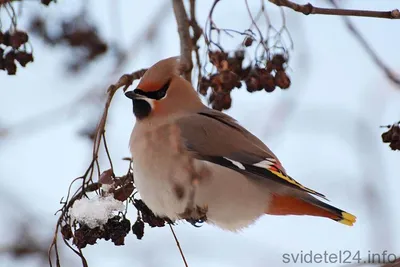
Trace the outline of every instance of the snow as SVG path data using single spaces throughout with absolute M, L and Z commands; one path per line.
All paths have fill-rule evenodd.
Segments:
M 88 227 L 93 228 L 104 225 L 111 218 L 118 212 L 125 210 L 125 205 L 121 201 L 114 199 L 112 195 L 104 197 L 97 196 L 91 199 L 84 198 L 76 201 L 70 210 L 71 219 L 79 222 L 80 223 L 88 225 Z

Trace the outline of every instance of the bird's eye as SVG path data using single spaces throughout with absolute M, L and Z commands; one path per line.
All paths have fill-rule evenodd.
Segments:
M 158 90 L 154 91 L 147 92 L 142 90 L 138 88 L 134 90 L 134 93 L 142 95 L 152 99 L 159 100 L 165 97 L 166 94 L 170 84 L 170 81 L 168 81 L 163 87 Z
M 165 96 L 170 84 L 169 80 L 161 89 L 157 90 L 157 99 L 162 99 L 164 96 L 165 98 Z
M 164 97 L 165 97 L 166 93 L 166 90 L 159 90 L 157 93 L 157 98 L 160 99 Z

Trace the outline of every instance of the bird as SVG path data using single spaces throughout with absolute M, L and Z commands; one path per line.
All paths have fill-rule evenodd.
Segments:
M 304 215 L 328 218 L 351 227 L 357 219 L 354 215 L 326 203 L 324 195 L 301 184 L 288 175 L 277 156 L 258 138 L 225 113 L 207 107 L 202 101 L 192 84 L 181 76 L 183 66 L 179 56 L 161 59 L 147 70 L 134 90 L 125 92 L 125 96 L 132 100 L 134 115 L 136 119 L 129 142 L 130 151 L 132 155 L 134 182 L 142 200 L 156 216 L 167 218 L 173 221 L 184 220 L 191 222 L 202 221 L 228 231 L 238 231 L 251 225 L 263 215 Z

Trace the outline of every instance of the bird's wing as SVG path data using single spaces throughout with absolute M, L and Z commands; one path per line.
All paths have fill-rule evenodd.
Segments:
M 259 139 L 237 123 L 233 118 L 220 112 L 208 108 L 196 113 L 181 118 L 176 121 L 187 149 L 193 153 L 197 159 L 203 160 L 217 164 L 239 172 L 252 179 L 258 179 L 262 178 L 282 185 L 286 187 L 294 188 L 326 199 L 324 195 L 306 187 L 287 175 L 279 160 L 267 146 Z

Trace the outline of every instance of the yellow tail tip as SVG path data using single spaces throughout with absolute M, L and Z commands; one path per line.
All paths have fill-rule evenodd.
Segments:
M 342 212 L 342 217 L 338 222 L 349 226 L 353 226 L 353 225 L 356 221 L 356 216 L 355 216 L 351 214 L 346 212 Z

